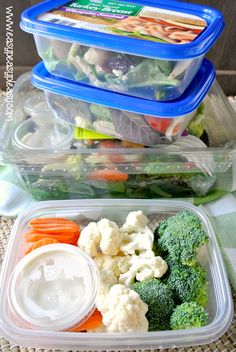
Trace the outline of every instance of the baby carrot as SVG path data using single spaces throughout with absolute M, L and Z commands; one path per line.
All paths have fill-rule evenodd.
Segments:
M 67 243 L 72 245 L 76 245 L 80 234 L 80 228 L 78 224 L 70 220 L 62 218 L 38 218 L 30 220 L 28 224 L 32 229 L 24 234 L 24 238 L 26 243 L 33 242 L 44 241 L 49 239 L 51 241 L 56 241 L 60 243 Z M 33 244 L 28 250 L 28 251 L 32 250 Z
M 34 243 L 33 244 L 26 252 L 25 250 L 25 254 L 27 254 L 36 249 L 40 247 L 45 246 L 51 244 L 61 243 L 55 239 L 51 238 L 44 238 Z
M 31 232 L 33 233 L 28 233 L 24 236 L 25 240 L 25 242 L 36 242 L 42 239 L 47 238 L 53 238 L 60 242 L 64 243 L 68 243 L 71 241 L 74 243 L 76 237 L 78 240 L 79 234 L 76 235 L 72 233 L 73 234 L 67 235 L 49 234 L 50 233 L 46 234 L 37 232 Z
M 64 225 L 46 225 L 48 226 L 40 225 L 31 225 L 32 229 L 33 229 L 42 233 L 58 233 L 56 234 L 68 232 L 69 233 L 77 233 L 79 232 L 79 228 L 77 224 L 69 225 L 71 224 L 66 224 Z
M 76 326 L 68 331 L 72 332 L 80 332 L 89 330 L 97 328 L 102 322 L 102 314 L 96 309 L 93 313 L 85 322 L 78 326 Z
M 109 169 L 105 169 L 107 170 L 99 170 L 93 171 L 89 174 L 88 178 L 92 180 L 102 181 L 117 182 L 124 182 L 128 180 L 128 176 L 127 174 L 117 170 Z
M 38 219 L 33 219 L 27 224 L 35 230 L 40 232 L 43 233 L 63 233 L 70 232 L 68 233 L 74 232 L 78 233 L 80 230 L 79 226 L 75 222 L 61 218 L 50 218 L 42 218 Z
M 50 223 L 48 224 L 53 223 L 59 223 L 64 222 L 62 223 L 66 222 L 70 221 L 70 220 L 63 218 L 33 218 L 35 219 L 31 219 L 28 224 L 31 225 L 43 224 Z
M 60 235 L 66 234 L 64 235 L 73 234 L 79 234 L 79 230 L 75 228 L 67 227 L 47 227 L 43 228 L 37 227 L 33 227 L 33 230 L 37 232 L 39 232 L 43 234 L 53 234 Z

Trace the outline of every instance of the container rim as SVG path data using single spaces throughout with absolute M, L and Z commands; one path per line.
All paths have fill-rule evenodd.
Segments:
M 199 345 L 211 342 L 223 335 L 230 325 L 233 315 L 233 308 L 232 297 L 224 265 L 211 223 L 205 213 L 200 209 L 186 202 L 180 201 L 156 200 L 143 200 L 137 199 L 124 200 L 102 199 L 102 206 L 108 208 L 113 207 L 124 206 L 130 209 L 140 207 L 160 207 L 161 211 L 176 210 L 189 210 L 195 213 L 201 220 L 209 235 L 212 252 L 210 259 L 214 277 L 213 284 L 218 303 L 217 316 L 215 320 L 205 327 L 186 330 L 170 331 L 165 331 L 131 334 L 118 334 L 96 333 L 96 340 L 93 333 L 84 333 L 76 334 L 69 332 L 49 332 L 25 330 L 21 328 L 16 328 L 7 322 L 3 314 L 2 306 L 4 299 L 0 302 L 1 317 L 0 318 L 0 328 L 5 336 L 13 342 L 24 346 L 26 341 L 36 348 L 76 349 L 85 348 L 83 349 L 97 350 L 97 345 L 102 349 L 109 349 L 118 350 L 130 348 L 163 348 Z M 80 210 L 93 207 L 97 208 L 101 206 L 101 200 L 68 200 L 64 201 L 54 201 L 40 202 L 29 207 L 19 215 L 14 225 L 4 260 L 0 281 L 1 282 L 0 289 L 1 297 L 4 297 L 4 284 L 7 280 L 7 271 L 10 261 L 10 256 L 17 230 L 21 223 L 26 223 L 32 217 L 35 212 L 58 212 L 63 211 L 67 208 L 68 214 L 77 214 Z
M 152 42 L 145 40 L 142 41 L 142 45 L 140 45 L 140 39 L 125 37 L 88 30 L 70 27 L 38 20 L 37 17 L 41 14 L 54 9 L 67 3 L 65 0 L 47 0 L 39 4 L 33 6 L 29 8 L 22 13 L 20 26 L 22 30 L 37 35 L 56 38 L 60 40 L 75 42 L 79 40 L 80 44 L 85 45 L 92 45 L 100 48 L 137 55 L 162 59 L 179 60 L 194 58 L 204 55 L 213 45 L 220 35 L 224 27 L 223 15 L 217 10 L 210 7 L 199 5 L 181 3 L 176 1 L 170 0 L 164 4 L 162 0 L 151 1 L 149 0 L 134 0 L 129 2 L 139 5 L 150 6 L 157 8 L 180 12 L 187 14 L 194 15 L 202 18 L 206 21 L 208 25 L 202 33 L 191 43 L 178 45 L 164 43 L 166 44 Z
M 32 71 L 32 81 L 33 85 L 40 89 L 50 92 L 91 103 L 92 103 L 120 110 L 124 110 L 140 114 L 149 115 L 154 117 L 171 118 L 179 117 L 190 113 L 197 109 L 200 104 L 207 94 L 211 87 L 215 79 L 216 74 L 213 66 L 210 61 L 204 59 L 200 68 L 194 79 L 182 96 L 169 102 L 159 102 L 126 95 L 82 84 L 53 76 L 47 71 L 43 62 L 41 62 L 34 67 Z

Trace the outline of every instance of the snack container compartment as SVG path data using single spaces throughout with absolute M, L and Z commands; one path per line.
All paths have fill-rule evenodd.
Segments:
M 39 56 L 42 58 L 47 69 L 51 74 L 77 82 L 100 88 L 151 100 L 166 101 L 175 99 L 181 96 L 189 85 L 198 71 L 205 55 L 214 44 L 224 27 L 223 17 L 220 12 L 209 7 L 168 1 L 165 5 L 162 1 L 137 1 L 133 2 L 123 1 L 91 1 L 83 2 L 73 1 L 65 3 L 65 0 L 51 0 L 32 7 L 23 12 L 21 22 L 21 28 L 25 31 L 33 34 Z
M 77 84 L 63 79 L 57 79 L 49 74 L 42 63 L 38 64 L 33 70 L 33 76 L 32 81 L 38 88 L 44 89 L 49 104 L 56 118 L 67 122 L 73 125 L 93 131 L 105 134 L 112 137 L 152 147 L 162 144 L 169 144 L 177 140 L 182 134 L 190 121 L 196 114 L 197 109 L 208 92 L 215 78 L 215 72 L 213 67 L 209 61 L 204 60 L 203 64 L 197 75 L 189 88 L 181 98 L 168 103 L 156 102 L 128 96 L 95 88 Z
M 125 141 L 115 139 L 78 128 L 74 128 L 64 121 L 54 119 L 49 123 L 48 112 L 36 113 L 37 105 L 29 114 L 28 101 L 31 97 L 42 96 L 42 92 L 31 85 L 31 74 L 23 74 L 17 81 L 14 90 L 14 111 L 11 119 L 6 119 L 6 110 L 3 105 L 0 115 L 1 126 L 0 131 L 0 159 L 2 164 L 10 165 L 24 188 L 37 200 L 63 199 L 114 198 L 159 198 L 216 196 L 225 192 L 235 190 L 236 155 L 235 148 L 236 132 L 234 127 L 236 116 L 232 108 L 216 80 L 201 106 L 198 115 L 200 119 L 204 118 L 204 131 L 201 139 L 191 135 L 181 137 L 178 141 L 170 145 L 163 145 L 156 148 L 148 148 Z M 22 140 L 18 131 L 23 131 L 27 121 L 31 122 L 33 118 L 36 129 L 26 130 L 27 139 Z M 45 134 L 45 127 L 47 131 L 47 136 L 51 136 L 48 146 L 41 143 L 42 138 Z M 61 136 L 64 141 L 66 135 L 67 143 L 61 143 Z M 201 123 L 196 132 L 202 131 Z
M 97 350 L 98 344 L 103 350 L 160 349 L 207 344 L 223 335 L 230 325 L 233 314 L 233 309 L 231 293 L 224 266 L 210 221 L 202 211 L 187 203 L 167 200 L 139 200 L 138 205 L 136 200 L 107 200 L 82 200 L 41 202 L 25 210 L 16 221 L 11 234 L 2 269 L 1 278 L 0 326 L 1 332 L 8 340 L 18 345 L 37 348 L 70 350 L 75 351 L 79 349 L 90 350 Z M 22 325 L 12 317 L 9 307 L 9 298 L 6 292 L 12 272 L 22 256 L 23 234 L 26 230 L 28 221 L 33 218 L 44 217 L 64 217 L 72 220 L 83 221 L 97 221 L 104 216 L 120 224 L 124 221 L 128 213 L 135 210 L 142 210 L 148 216 L 167 217 L 173 215 L 181 210 L 188 210 L 194 212 L 200 219 L 209 237 L 209 243 L 202 248 L 199 260 L 207 272 L 207 279 L 209 283 L 209 304 L 207 308 L 209 315 L 209 321 L 206 327 L 175 331 L 161 331 L 141 333 L 119 333 L 115 334 L 101 333 L 82 333 L 47 331 L 38 329 L 34 330 Z

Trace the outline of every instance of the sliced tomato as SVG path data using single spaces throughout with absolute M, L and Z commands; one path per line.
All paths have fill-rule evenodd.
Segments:
M 150 116 L 144 115 L 145 119 L 150 126 L 155 130 L 164 134 L 165 134 L 166 131 L 168 127 L 169 127 L 173 120 L 172 118 L 163 118 Z

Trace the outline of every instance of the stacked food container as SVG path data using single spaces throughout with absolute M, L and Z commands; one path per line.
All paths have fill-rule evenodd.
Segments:
M 235 116 L 218 84 L 214 82 L 215 72 L 211 63 L 203 58 L 219 36 L 224 26 L 222 15 L 216 10 L 202 6 L 173 2 L 163 5 L 162 1 L 149 2 L 79 1 L 68 3 L 61 1 L 47 1 L 24 11 L 20 28 L 34 35 L 38 52 L 43 61 L 34 68 L 31 78 L 23 76 L 15 87 L 15 100 L 19 101 L 18 108 L 12 121 L 5 121 L 5 126 L 1 131 L 3 159 L 14 166 L 25 187 L 37 199 L 97 198 L 101 197 L 126 198 L 150 198 L 188 196 L 205 196 L 210 192 L 231 190 L 234 186 L 232 162 L 232 142 L 236 137 L 232 126 Z M 44 90 L 45 96 L 31 86 L 29 80 L 38 88 Z
M 202 135 L 202 139 L 192 135 L 184 136 L 176 142 L 169 145 L 160 145 L 154 148 L 146 148 L 137 144 L 109 137 L 73 126 L 62 119 L 56 119 L 48 106 L 43 92 L 31 85 L 31 74 L 25 74 L 18 79 L 14 92 L 15 111 L 11 120 L 6 119 L 4 106 L 1 112 L 1 124 L 0 139 L 1 151 L 0 156 L 2 163 L 11 164 L 26 190 L 37 200 L 91 198 L 167 198 L 189 196 L 198 196 L 201 202 L 202 196 L 219 194 L 223 191 L 232 191 L 235 187 L 235 150 L 233 142 L 236 137 L 236 131 L 232 127 L 235 123 L 235 114 L 216 81 L 198 109 L 196 117 L 196 126 L 192 125 L 196 132 Z M 75 108 L 74 103 L 70 98 L 57 95 L 60 99 L 64 99 Z M 85 111 L 90 114 L 89 108 L 90 104 L 84 103 Z M 57 112 L 61 112 L 62 104 Z
M 13 164 L 27 189 L 37 199 L 98 198 L 166 198 L 188 196 L 205 196 L 210 192 L 217 193 L 232 190 L 234 186 L 232 167 L 232 142 L 236 137 L 232 126 L 235 120 L 234 114 L 218 84 L 214 82 L 215 72 L 211 63 L 203 58 L 218 38 L 224 26 L 221 14 L 216 10 L 196 5 L 172 2 L 165 5 L 160 1 L 152 3 L 148 2 L 80 1 L 68 3 L 61 1 L 47 1 L 25 11 L 22 16 L 21 26 L 23 30 L 34 34 L 38 52 L 44 61 L 33 69 L 32 77 L 21 77 L 15 89 L 15 101 L 19 102 L 13 121 L 6 121 L 1 133 L 2 143 L 6 162 Z M 37 88 L 44 90 L 45 96 L 30 85 L 30 79 Z
M 25 11 L 22 16 L 21 28 L 34 35 L 38 52 L 43 60 L 34 67 L 31 73 L 20 76 L 14 90 L 15 107 L 12 119 L 6 119 L 3 110 L 0 117 L 2 127 L 0 131 L 1 161 L 12 166 L 26 190 L 37 200 L 54 200 L 54 202 L 41 202 L 24 212 L 16 222 L 4 264 L 1 280 L 0 327 L 13 342 L 52 349 L 139 349 L 164 348 L 208 343 L 222 335 L 228 328 L 232 318 L 232 301 L 225 271 L 211 224 L 205 214 L 193 206 L 183 202 L 155 199 L 194 196 L 197 203 L 206 196 L 215 197 L 234 188 L 236 131 L 232 127 L 235 122 L 235 115 L 215 78 L 214 66 L 204 57 L 219 37 L 224 25 L 222 16 L 218 11 L 206 7 L 169 1 L 165 4 L 161 1 L 76 0 L 68 3 L 63 0 L 48 0 Z M 186 314 L 180 326 L 171 320 L 175 311 L 182 303 L 197 309 L 202 319 L 186 324 Z M 191 297 L 182 297 L 167 281 L 180 268 L 187 274 L 179 279 L 180 285 Z M 167 231 L 161 239 L 161 228 Z M 142 296 L 144 286 L 147 300 Z M 123 198 L 101 200 L 97 198 Z M 150 278 L 151 286 L 145 286 Z

